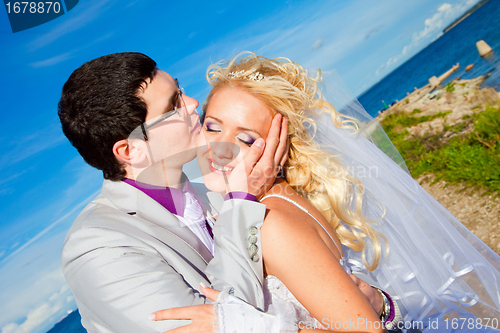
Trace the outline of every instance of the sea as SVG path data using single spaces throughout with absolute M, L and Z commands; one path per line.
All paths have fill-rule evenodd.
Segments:
M 375 116 L 384 109 L 383 101 L 388 105 L 403 98 L 416 87 L 420 88 L 427 84 L 430 77 L 439 76 L 451 68 L 455 63 L 460 63 L 460 68 L 442 83 L 444 84 L 459 77 L 466 79 L 474 78 L 481 75 L 490 75 L 482 85 L 499 89 L 500 83 L 500 0 L 490 0 L 446 33 L 442 35 L 421 51 L 359 96 L 358 99 L 370 115 Z M 85 329 L 80 325 L 81 319 L 77 309 L 55 325 L 48 333 L 86 333 Z M 476 47 L 476 42 L 483 39 L 492 47 L 493 53 L 484 58 L 480 57 Z M 471 63 L 475 66 L 469 71 L 465 73 L 465 67 Z
M 469 79 L 484 75 L 490 75 L 483 84 L 483 86 L 499 88 L 500 84 L 500 0 L 490 0 L 446 33 L 442 35 L 414 56 L 359 96 L 358 100 L 370 115 L 375 117 L 381 111 L 385 109 L 384 101 L 388 105 L 404 98 L 416 88 L 420 88 L 428 84 L 430 76 L 439 76 L 449 70 L 454 65 L 459 63 L 460 68 L 444 81 L 443 85 L 456 78 Z M 479 54 L 475 43 L 480 40 L 484 40 L 494 50 L 489 56 L 482 58 Z M 475 66 L 466 73 L 465 68 L 471 63 Z

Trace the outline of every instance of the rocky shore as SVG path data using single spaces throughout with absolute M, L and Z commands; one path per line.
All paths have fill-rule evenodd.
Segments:
M 497 146 L 500 142 L 500 136 L 494 132 L 491 136 L 482 136 L 475 132 L 475 120 L 480 113 L 492 108 L 500 108 L 500 93 L 491 88 L 480 88 L 481 83 L 485 80 L 484 76 L 469 80 L 454 80 L 443 86 L 439 85 L 446 76 L 431 79 L 429 84 L 408 94 L 406 98 L 398 102 L 379 114 L 377 120 L 382 124 L 397 147 L 406 159 L 420 160 L 428 154 L 448 144 L 455 137 L 468 137 L 483 145 L 485 150 L 489 148 L 489 153 L 498 156 Z M 459 219 L 463 224 L 497 253 L 500 254 L 500 193 L 484 186 L 471 186 L 470 182 L 448 182 L 442 179 L 436 182 L 436 177 L 433 173 L 425 172 L 415 175 L 409 163 L 410 170 L 416 180 L 438 201 Z M 408 148 L 408 142 L 421 145 L 421 156 L 405 155 L 405 145 L 398 146 L 398 142 L 391 137 L 391 130 L 395 136 L 403 134 Z M 445 74 L 450 75 L 455 67 Z

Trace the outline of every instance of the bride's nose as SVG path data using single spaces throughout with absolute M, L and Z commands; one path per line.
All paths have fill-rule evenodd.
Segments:
M 220 141 L 210 142 L 210 146 L 212 153 L 216 159 L 216 161 L 223 162 L 227 164 L 229 163 L 237 157 L 239 153 L 239 146 L 235 143 Z

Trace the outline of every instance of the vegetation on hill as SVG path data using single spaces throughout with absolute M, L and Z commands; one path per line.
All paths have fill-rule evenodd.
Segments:
M 413 177 L 417 178 L 425 173 L 435 175 L 434 182 L 444 180 L 450 184 L 464 184 L 468 187 L 479 187 L 485 189 L 487 193 L 500 193 L 500 93 L 490 88 L 478 89 L 484 78 L 480 77 L 472 80 L 452 81 L 442 88 L 422 97 L 416 91 L 381 115 L 378 119 L 389 136 L 404 158 Z

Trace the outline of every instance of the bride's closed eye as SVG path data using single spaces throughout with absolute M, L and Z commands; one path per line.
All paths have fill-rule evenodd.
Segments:
M 240 133 L 237 137 L 241 142 L 248 146 L 252 146 L 253 143 L 256 139 L 245 133 Z
M 222 131 L 221 126 L 214 123 L 207 123 L 206 121 L 205 128 L 208 132 L 220 132 Z
M 242 132 L 243 133 L 239 133 L 236 137 L 239 141 L 248 146 L 252 146 L 252 145 L 256 139 L 252 136 L 246 133 Z M 222 129 L 221 125 L 216 123 L 206 122 L 205 125 L 205 129 L 207 132 L 218 133 L 222 132 Z

